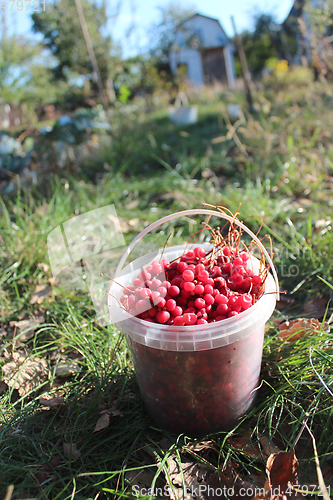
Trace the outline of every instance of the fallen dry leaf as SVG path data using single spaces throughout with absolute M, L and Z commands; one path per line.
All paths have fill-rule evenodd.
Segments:
M 44 359 L 35 357 L 26 357 L 14 351 L 11 361 L 5 364 L 2 368 L 3 374 L 4 374 L 3 381 L 10 387 L 18 390 L 20 396 L 23 396 L 36 388 L 43 382 L 47 380 L 48 376 L 48 369 L 46 361 Z
M 78 451 L 75 443 L 63 443 L 63 449 L 65 458 L 66 458 L 71 461 L 75 461 L 79 459 L 81 456 L 81 454 L 79 450 Z
M 110 419 L 110 415 L 107 413 L 103 413 L 101 417 L 98 420 L 95 426 L 93 433 L 95 433 L 105 429 L 109 426 Z
M 45 285 L 36 285 L 36 287 L 30 299 L 30 304 L 41 304 L 47 296 L 51 294 L 52 292 L 52 287 L 44 284 Z
M 314 299 L 306 302 L 305 306 L 304 307 L 304 314 L 305 312 L 307 316 L 310 316 L 314 318 L 319 319 L 323 318 L 323 317 L 325 313 L 327 304 L 327 300 L 318 298 L 319 299 Z
M 270 455 L 266 464 L 266 470 L 268 481 L 268 489 L 274 497 L 274 490 L 280 492 L 277 496 L 281 498 L 287 491 L 287 499 L 296 496 L 296 492 L 294 492 L 292 487 L 298 483 L 297 472 L 298 461 L 296 457 L 294 449 L 289 452 L 280 451 L 279 453 Z
M 266 458 L 272 454 L 276 454 L 280 452 L 281 451 L 272 441 L 271 442 L 267 436 L 262 436 L 259 441 L 260 441 L 260 443 L 264 457 L 266 457 Z
M 152 483 L 154 479 L 156 472 L 156 468 L 152 469 L 152 468 L 143 467 L 135 470 L 130 470 L 125 472 L 125 479 L 131 483 L 132 487 L 134 487 L 139 491 L 143 489 L 147 491 L 151 488 Z M 158 476 L 157 482 L 155 484 L 155 488 L 164 488 L 164 484 Z
M 10 326 L 14 327 L 14 331 L 12 334 L 12 338 L 21 341 L 27 340 L 33 337 L 36 329 L 41 324 L 46 320 L 43 314 L 31 319 L 26 319 L 18 321 L 11 321 Z
M 62 397 L 58 397 L 46 398 L 40 397 L 39 400 L 40 404 L 41 404 L 44 406 L 52 408 L 57 408 L 63 404 L 64 400 L 64 398 Z
M 37 474 L 36 477 L 39 484 L 43 483 L 45 481 L 49 478 L 51 471 L 52 473 L 52 468 L 56 467 L 59 463 L 61 459 L 60 458 L 59 456 L 55 457 L 51 457 L 53 458 L 46 464 L 42 465 L 40 470 Z
M 66 363 L 64 363 L 57 366 L 56 371 L 56 376 L 65 376 L 72 375 L 72 374 L 80 372 L 80 368 L 79 364 L 70 362 Z
M 245 454 L 254 458 L 260 459 L 260 450 L 257 444 L 255 443 L 251 443 L 251 436 L 252 435 L 248 434 L 247 435 L 239 436 L 231 436 L 229 439 L 230 444 L 236 449 L 241 451 Z
M 311 335 L 318 333 L 322 326 L 318 320 L 314 318 L 309 319 L 303 318 L 299 318 L 291 321 L 286 321 L 279 326 L 279 332 L 280 336 L 283 340 L 290 341 L 294 341 L 298 340 L 306 334 Z M 323 326 L 325 330 L 328 328 L 328 324 L 325 322 Z
M 119 410 L 118 410 L 114 407 L 113 407 L 109 409 L 105 409 L 100 412 L 102 414 L 107 414 L 111 416 L 123 416 L 123 413 Z

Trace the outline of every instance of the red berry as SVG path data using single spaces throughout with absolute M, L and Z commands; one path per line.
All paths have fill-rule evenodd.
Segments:
M 183 316 L 178 316 L 174 318 L 174 323 L 173 321 L 174 326 L 184 326 L 185 324 L 185 320 Z
M 177 304 L 182 307 L 186 306 L 187 304 L 187 299 L 181 296 L 178 296 L 177 299 Z
M 250 281 L 246 280 L 243 280 L 243 281 L 240 285 L 241 290 L 244 292 L 248 292 L 250 289 L 251 285 Z
M 151 286 L 149 287 L 153 290 L 157 290 L 159 286 L 161 286 L 162 281 L 156 278 L 155 278 L 151 281 Z
M 189 307 L 183 311 L 185 312 L 183 313 L 188 313 L 195 314 L 196 316 L 197 312 L 197 309 L 196 311 L 195 307 Z
M 252 304 L 252 297 L 251 295 L 246 293 L 239 296 L 239 302 L 244 310 L 248 309 Z
M 205 289 L 203 285 L 199 284 L 197 284 L 196 286 L 195 284 L 194 292 L 195 294 L 200 295 L 204 293 Z
M 216 310 L 218 314 L 225 314 L 228 310 L 229 309 L 227 304 L 220 303 L 222 304 L 219 304 Z
M 204 297 L 204 301 L 207 305 L 211 305 L 214 304 L 215 300 L 213 296 L 210 294 L 205 294 Z
M 256 276 L 256 275 L 252 277 L 252 281 L 253 285 L 258 286 L 260 286 L 262 284 L 262 280 L 260 276 Z
M 219 294 L 215 296 L 215 303 L 220 304 L 226 304 L 228 303 L 228 299 L 225 295 L 221 294 Z
M 130 295 L 128 299 L 128 305 L 129 309 L 135 307 L 135 305 L 137 301 L 137 300 L 136 296 L 132 295 Z
M 243 261 L 242 258 L 238 257 L 236 257 L 233 261 L 233 265 L 234 267 L 238 266 L 242 265 L 241 266 L 243 265 Z
M 239 302 L 239 297 L 236 295 L 231 295 L 228 300 L 228 305 L 231 310 L 235 311 L 240 312 L 242 306 L 241 305 Z
M 136 288 L 138 286 L 142 286 L 143 284 L 144 283 L 140 280 L 142 279 L 136 278 L 133 280 L 133 284 Z
M 232 278 L 237 285 L 240 285 L 242 283 L 243 279 L 243 277 L 238 273 L 234 273 L 232 276 Z
M 228 262 L 224 264 L 223 269 L 226 274 L 230 275 L 232 272 L 233 267 L 231 263 L 229 262 Z
M 152 293 L 150 289 L 146 288 L 142 288 L 141 292 L 140 293 L 140 297 L 144 299 L 145 298 L 149 298 L 151 297 L 151 293 Z
M 148 305 L 147 301 L 143 300 L 140 300 L 136 303 L 135 308 L 135 309 L 139 314 L 147 310 L 148 309 Z
M 180 294 L 180 290 L 178 286 L 174 285 L 171 285 L 168 290 L 168 292 L 170 296 L 175 297 Z
M 204 318 L 200 318 L 196 320 L 198 321 L 195 323 L 199 325 L 202 324 L 206 324 L 208 323 Z
M 206 254 L 205 250 L 201 247 L 196 247 L 194 250 L 195 256 L 199 259 L 204 259 Z
M 185 282 L 184 286 L 184 290 L 186 290 L 188 292 L 193 292 L 195 288 L 195 284 L 192 282 Z
M 175 300 L 171 299 L 169 299 L 168 301 L 167 299 L 165 306 L 167 310 L 171 312 L 176 308 L 177 304 Z
M 171 282 L 171 285 L 174 285 L 179 287 L 181 282 L 182 281 L 183 281 L 181 277 L 180 276 L 176 276 L 178 277 L 173 278 Z
M 204 293 L 207 294 L 212 294 L 213 292 L 213 286 L 211 285 L 205 285 L 204 289 Z
M 197 309 L 201 309 L 205 307 L 206 304 L 204 299 L 202 298 L 197 298 L 194 303 L 194 304 Z
M 187 268 L 187 263 L 183 261 L 182 261 L 177 264 L 177 271 L 180 271 L 178 272 L 183 273 Z
M 156 261 L 153 261 L 152 264 L 152 271 L 155 275 L 159 275 L 163 270 L 163 268 L 160 262 Z
M 192 262 L 195 257 L 195 252 L 193 250 L 189 250 L 185 255 L 188 261 L 191 261 L 192 259 Z
M 191 282 L 194 280 L 194 275 L 193 271 L 189 270 L 185 270 L 182 274 L 184 281 Z
M 192 325 L 196 324 L 197 320 L 197 318 L 195 314 L 191 313 L 184 313 L 183 318 L 184 316 L 185 324 L 188 325 Z
M 202 264 L 200 263 L 196 265 L 195 268 L 195 276 L 197 276 L 200 272 L 205 270 L 205 266 Z
M 152 307 L 147 311 L 150 317 L 153 318 L 155 317 L 158 311 L 157 307 L 155 306 Z
M 209 273 L 205 270 L 203 271 L 201 271 L 198 275 L 198 280 L 202 282 L 202 283 L 206 283 L 209 278 Z
M 183 289 L 181 292 L 181 296 L 186 299 L 190 297 L 191 296 L 191 292 L 187 292 L 187 291 Z
M 160 286 L 157 290 L 159 294 L 163 297 L 165 297 L 166 293 L 167 295 L 167 289 L 165 287 Z
M 162 259 L 160 263 L 164 270 L 167 270 L 169 268 L 170 264 L 168 260 L 166 259 Z
M 158 311 L 157 315 L 156 313 L 156 318 L 159 323 L 165 323 L 169 320 L 170 316 L 170 313 L 167 311 Z
M 178 306 L 176 306 L 171 312 L 172 316 L 177 317 L 181 316 L 183 314 L 183 310 L 182 307 Z

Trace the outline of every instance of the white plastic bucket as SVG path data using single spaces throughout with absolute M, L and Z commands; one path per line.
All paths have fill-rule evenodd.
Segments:
M 109 298 L 109 312 L 114 322 L 125 335 L 132 356 L 141 394 L 149 413 L 161 426 L 174 432 L 192 435 L 203 435 L 214 432 L 230 429 L 252 404 L 260 373 L 265 324 L 274 310 L 278 293 L 278 283 L 275 269 L 272 268 L 275 279 L 269 273 L 265 282 L 265 293 L 253 306 L 236 316 L 224 320 L 206 324 L 180 327 L 151 323 L 132 316 L 119 307 L 119 300 L 123 289 L 116 283 L 111 288 Z M 122 270 L 122 265 L 133 248 L 140 239 L 151 230 L 169 220 L 185 215 L 214 215 L 235 222 L 231 217 L 214 211 L 201 209 L 181 212 L 168 216 L 154 223 L 137 236 L 129 246 L 118 267 L 118 275 L 122 271 L 123 275 L 117 278 L 117 282 L 123 285 L 129 285 L 140 270 L 157 258 L 156 253 L 148 254 L 132 262 Z M 163 258 L 171 260 L 181 256 L 186 246 L 180 245 L 163 250 Z M 251 256 L 253 270 L 258 271 L 259 261 Z M 255 239 L 259 241 L 264 253 L 268 254 L 256 236 L 244 226 L 246 231 Z
M 174 106 L 169 106 L 169 117 L 170 121 L 176 125 L 187 125 L 192 124 L 197 122 L 198 110 L 197 106 L 189 106 L 187 97 L 184 92 L 179 92 L 176 99 Z

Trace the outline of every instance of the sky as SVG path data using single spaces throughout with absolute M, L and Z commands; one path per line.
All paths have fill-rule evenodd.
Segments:
M 161 5 L 161 0 L 117 0 L 112 1 L 106 0 L 109 19 L 108 24 L 108 30 L 113 38 L 122 45 L 124 57 L 132 56 L 144 51 L 147 47 L 148 41 L 147 32 L 152 23 L 158 22 L 159 16 L 158 6 Z M 252 30 L 253 26 L 253 16 L 257 13 L 272 14 L 278 23 L 283 22 L 293 5 L 293 0 L 178 0 L 179 4 L 185 8 L 192 8 L 199 13 L 219 20 L 226 33 L 230 38 L 234 34 L 230 17 L 233 15 L 238 33 L 246 29 Z M 26 13 L 26 2 L 22 11 L 17 11 L 17 3 L 21 0 L 7 0 L 8 5 L 6 15 L 8 31 L 17 33 L 28 34 L 31 26 L 30 15 L 32 11 L 32 1 Z M 45 0 L 45 9 L 48 10 L 48 0 Z M 128 35 L 131 26 L 135 26 L 134 30 Z M 119 10 L 117 16 L 117 5 L 119 1 Z M 10 5 L 12 5 L 12 10 L 10 13 Z M 38 15 L 43 15 L 42 10 Z M 170 2 L 166 0 L 165 4 Z

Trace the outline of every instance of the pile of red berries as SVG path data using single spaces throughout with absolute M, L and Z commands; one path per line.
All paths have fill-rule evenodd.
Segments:
M 138 274 L 132 284 L 123 288 L 123 294 L 120 299 L 123 307 L 132 315 L 150 322 L 178 326 L 202 324 L 218 321 L 237 315 L 250 307 L 262 296 L 264 289 L 265 274 L 255 274 L 251 268 L 251 262 L 248 252 L 239 250 L 226 244 L 218 253 L 211 250 L 207 252 L 200 246 L 190 250 L 175 261 L 169 262 L 168 260 L 154 261 Z

